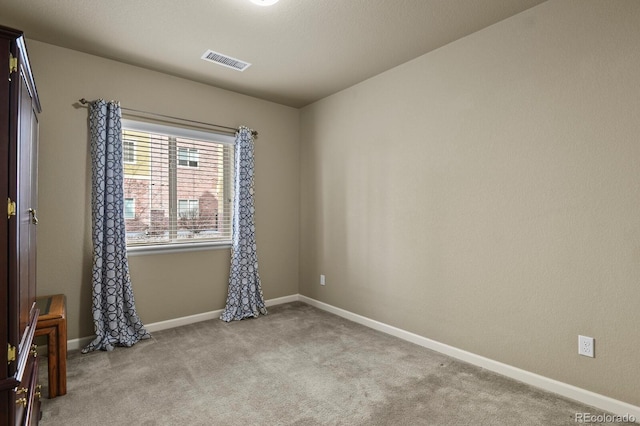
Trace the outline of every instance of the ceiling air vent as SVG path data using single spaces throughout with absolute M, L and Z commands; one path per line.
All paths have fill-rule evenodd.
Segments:
M 229 68 L 237 70 L 242 72 L 248 68 L 251 64 L 229 56 L 211 50 L 207 50 L 201 57 L 201 59 L 210 61 Z

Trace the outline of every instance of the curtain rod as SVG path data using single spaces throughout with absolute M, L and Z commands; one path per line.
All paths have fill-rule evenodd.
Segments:
M 150 112 L 129 108 L 121 107 L 122 110 L 131 112 L 135 112 L 148 115 L 170 119 L 175 120 L 192 123 L 225 129 L 235 134 L 239 129 L 237 128 L 215 124 L 192 120 L 161 114 Z M 93 101 L 89 101 L 82 97 L 79 101 L 82 105 L 90 104 Z M 252 129 L 252 135 L 257 138 L 258 132 Z

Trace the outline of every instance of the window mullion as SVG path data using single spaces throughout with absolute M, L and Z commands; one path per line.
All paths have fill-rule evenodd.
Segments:
M 222 215 L 218 210 L 218 221 L 223 223 L 231 229 L 232 213 L 233 209 L 232 202 L 234 189 L 232 171 L 233 164 L 235 160 L 234 153 L 234 147 L 230 146 L 225 146 L 223 149 L 223 165 L 222 163 L 223 170 L 222 172 L 224 184 L 223 188 Z
M 175 241 L 177 238 L 177 216 L 178 218 L 177 209 L 177 145 L 175 137 L 168 137 L 168 167 L 169 171 L 168 175 L 169 181 L 169 237 L 170 241 Z

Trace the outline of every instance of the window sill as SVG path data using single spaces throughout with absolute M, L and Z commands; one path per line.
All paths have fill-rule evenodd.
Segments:
M 227 249 L 232 247 L 231 242 L 202 242 L 200 243 L 191 243 L 171 244 L 127 247 L 127 252 L 128 256 L 132 256 L 156 254 L 160 254 L 181 253 L 195 251 L 210 250 Z

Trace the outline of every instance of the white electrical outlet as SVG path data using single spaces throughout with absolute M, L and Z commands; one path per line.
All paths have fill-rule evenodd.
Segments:
M 323 285 L 324 287 L 325 283 L 325 275 L 320 275 L 320 285 Z
M 595 342 L 594 338 L 585 336 L 579 335 L 579 352 L 578 350 L 579 355 L 590 357 L 595 357 L 595 350 L 594 346 Z

